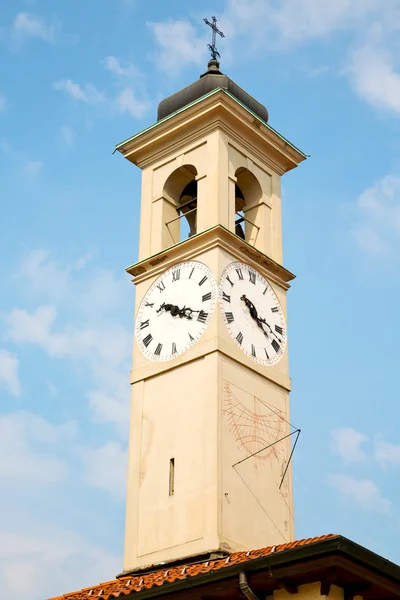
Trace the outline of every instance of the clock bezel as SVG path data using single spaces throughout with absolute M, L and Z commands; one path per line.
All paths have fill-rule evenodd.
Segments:
M 182 261 L 173 265 L 160 274 L 150 286 L 145 293 L 140 303 L 135 320 L 135 336 L 137 344 L 144 357 L 153 362 L 166 362 L 174 360 L 182 355 L 197 344 L 206 331 L 214 313 L 217 302 L 218 286 L 212 270 L 204 263 L 196 260 L 189 260 L 187 261 Z M 181 348 L 174 353 L 170 353 L 164 356 L 157 356 L 154 352 L 149 350 L 150 346 L 146 347 L 140 334 L 142 330 L 141 327 L 143 311 L 145 307 L 145 303 L 152 294 L 157 288 L 161 281 L 171 273 L 188 266 L 204 272 L 211 284 L 211 297 L 208 306 L 208 314 L 200 329 L 200 333 Z
M 231 338 L 237 347 L 247 356 L 253 361 L 263 366 L 270 367 L 275 366 L 284 356 L 287 344 L 287 329 L 285 316 L 281 304 L 273 287 L 269 281 L 257 270 L 249 264 L 238 261 L 235 261 L 228 264 L 224 269 L 220 278 L 218 288 L 219 304 L 225 326 Z M 240 269 L 245 271 L 254 273 L 256 277 L 260 278 L 269 289 L 269 293 L 273 296 L 275 304 L 278 308 L 278 312 L 283 328 L 284 333 L 283 338 L 283 343 L 278 354 L 276 351 L 272 358 L 266 359 L 255 356 L 250 352 L 246 350 L 238 340 L 236 335 L 233 333 L 231 324 L 226 317 L 226 303 L 223 297 L 223 288 L 229 274 L 236 269 Z

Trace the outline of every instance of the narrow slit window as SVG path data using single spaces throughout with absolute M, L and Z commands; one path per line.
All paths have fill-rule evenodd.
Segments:
M 173 496 L 174 495 L 175 475 L 175 459 L 171 457 L 170 461 L 169 472 L 169 496 Z

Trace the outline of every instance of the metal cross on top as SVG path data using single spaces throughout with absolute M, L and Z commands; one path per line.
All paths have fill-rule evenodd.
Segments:
M 220 56 L 220 55 L 216 48 L 216 36 L 217 32 L 223 39 L 225 37 L 224 33 L 218 29 L 216 25 L 217 21 L 216 17 L 212 15 L 212 22 L 211 22 L 206 18 L 204 18 L 204 21 L 207 25 L 211 27 L 212 31 L 212 44 L 208 44 L 208 47 L 211 53 L 212 57 L 213 60 L 217 60 Z

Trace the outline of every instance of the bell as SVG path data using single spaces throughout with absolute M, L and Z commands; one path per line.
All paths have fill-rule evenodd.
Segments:
M 245 235 L 243 227 L 241 223 L 237 222 L 235 224 L 235 234 L 242 239 L 245 240 Z

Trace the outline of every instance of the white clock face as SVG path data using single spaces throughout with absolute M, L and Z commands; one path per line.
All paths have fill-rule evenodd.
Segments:
M 180 355 L 197 342 L 205 331 L 212 316 L 216 304 L 217 288 L 213 274 L 207 266 L 199 262 L 189 261 L 175 265 L 164 273 L 155 281 L 146 294 L 139 308 L 136 320 L 136 336 L 138 344 L 143 354 L 149 359 L 155 361 L 168 361 Z
M 232 263 L 225 268 L 221 278 L 219 288 L 220 307 L 228 330 L 233 340 L 245 353 L 255 361 L 264 365 L 272 365 L 278 362 L 283 355 L 286 344 L 286 326 L 283 312 L 276 295 L 268 282 L 254 269 L 248 265 L 241 263 Z

